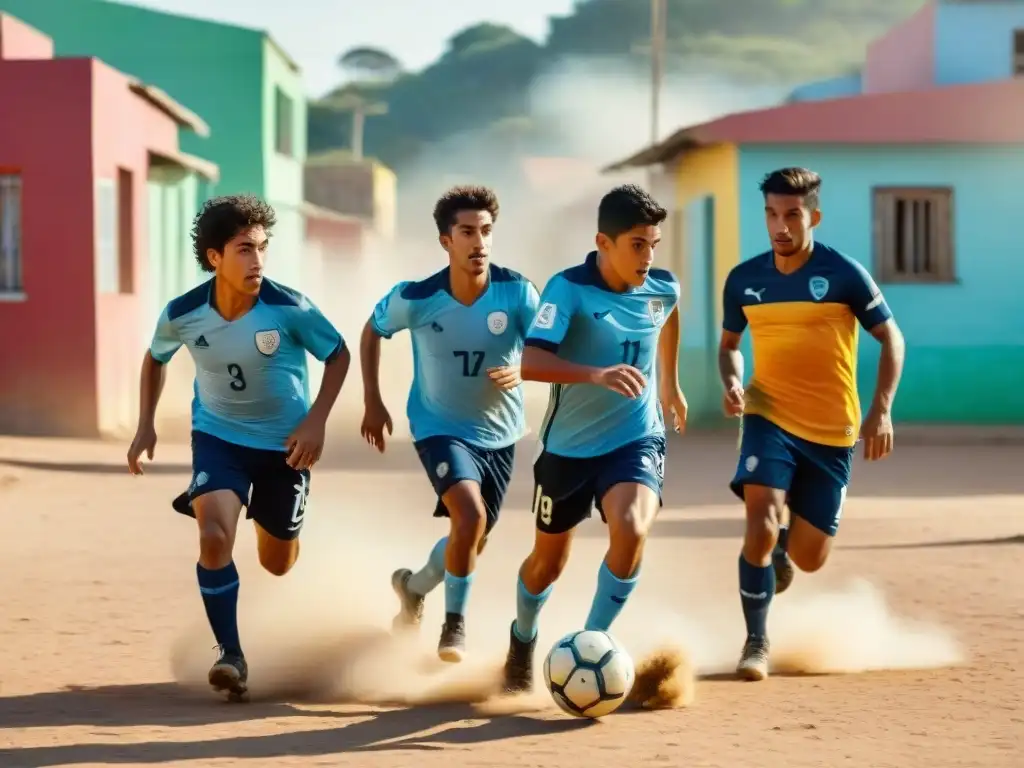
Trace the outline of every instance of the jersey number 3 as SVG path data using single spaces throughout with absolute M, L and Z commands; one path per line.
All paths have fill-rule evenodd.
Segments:
M 247 385 L 242 368 L 237 364 L 232 363 L 227 365 L 227 369 L 231 379 L 229 386 L 233 391 L 240 392 L 246 389 Z
M 481 351 L 467 351 L 457 350 L 452 353 L 457 358 L 461 358 L 462 364 L 462 375 L 466 377 L 478 377 L 485 357 L 485 353 Z

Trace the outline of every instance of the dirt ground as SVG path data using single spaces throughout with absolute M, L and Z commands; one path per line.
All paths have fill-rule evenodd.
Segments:
M 333 445 L 316 473 L 299 566 L 280 581 L 259 571 L 248 525 L 238 542 L 243 642 L 250 658 L 254 701 L 230 706 L 197 685 L 215 656 L 195 582 L 195 524 L 171 511 L 169 501 L 189 480 L 187 448 L 163 443 L 145 478 L 127 475 L 122 444 L 0 438 L 0 585 L 0 767 L 169 765 L 174 766 L 553 766 L 822 767 L 1024 766 L 1024 713 L 1017 676 L 1023 675 L 1024 601 L 1024 446 L 904 445 L 883 465 L 858 464 L 837 547 L 825 571 L 799 578 L 774 606 L 771 628 L 775 660 L 788 669 L 830 674 L 777 674 L 761 685 L 727 679 L 743 640 L 735 571 L 743 523 L 725 486 L 735 459 L 735 438 L 697 435 L 673 442 L 665 506 L 648 552 L 640 589 L 614 629 L 638 659 L 665 640 L 683 647 L 701 674 L 691 706 L 658 712 L 623 710 L 597 723 L 572 720 L 541 701 L 502 713 L 459 701 L 421 706 L 384 706 L 385 702 L 470 698 L 501 658 L 514 609 L 515 569 L 531 543 L 529 445 L 523 446 L 508 509 L 479 570 L 470 608 L 470 651 L 479 662 L 455 673 L 430 662 L 440 620 L 440 591 L 431 597 L 423 636 L 415 647 L 398 648 L 384 633 L 395 605 L 386 580 L 393 567 L 420 564 L 443 526 L 430 518 L 431 494 L 410 446 L 397 442 L 383 458 L 358 445 Z M 542 651 L 585 618 L 606 534 L 596 521 L 581 528 L 571 565 L 542 619 Z

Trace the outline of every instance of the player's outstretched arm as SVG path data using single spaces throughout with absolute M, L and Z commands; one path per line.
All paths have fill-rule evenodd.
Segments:
M 393 421 L 383 401 L 380 389 L 380 373 L 381 337 L 374 326 L 373 317 L 364 326 L 360 342 L 360 365 L 363 384 L 364 406 L 364 415 L 360 429 L 362 437 L 382 454 L 385 449 L 384 429 L 390 436 L 393 432 Z
M 724 390 L 723 407 L 727 416 L 741 416 L 744 409 L 744 398 L 743 377 L 744 363 L 742 354 L 739 348 L 741 340 L 741 334 L 723 329 L 720 341 L 718 356 L 718 364 L 720 376 Z
M 137 431 L 128 451 L 127 461 L 130 472 L 135 476 L 145 473 L 139 460 L 144 452 L 151 461 L 153 459 L 157 437 L 155 430 L 155 414 L 165 380 L 165 366 L 154 358 L 151 352 L 147 350 L 143 359 L 140 377 L 140 405 Z
M 688 403 L 681 389 L 679 378 L 679 348 L 681 332 L 681 321 L 677 304 L 670 314 L 661 330 L 658 343 L 659 394 L 664 417 L 672 419 L 675 432 L 680 433 L 685 430 L 688 411 Z
M 894 448 L 894 433 L 891 416 L 893 403 L 904 366 L 905 356 L 905 340 L 894 319 L 890 318 L 870 329 L 871 335 L 881 343 L 880 356 L 875 391 L 871 406 L 861 428 L 861 437 L 864 442 L 864 458 L 871 461 L 885 458 Z
M 344 342 L 339 338 L 335 351 L 324 359 L 324 370 L 319 391 L 305 418 L 286 440 L 285 446 L 288 452 L 286 462 L 296 470 L 309 470 L 320 460 L 326 437 L 326 422 L 346 379 L 351 360 L 351 354 Z
M 880 342 L 881 350 L 875 391 L 871 406 L 862 424 L 860 436 L 864 443 L 864 457 L 868 460 L 877 460 L 885 457 L 893 450 L 893 428 L 891 416 L 892 407 L 905 360 L 905 343 L 904 338 L 882 293 L 866 269 L 851 259 L 849 263 L 852 273 L 848 285 L 847 303 L 861 326 Z
M 741 416 L 744 409 L 744 392 L 743 385 L 744 363 L 742 354 L 739 349 L 743 332 L 747 325 L 746 315 L 739 299 L 734 268 L 727 278 L 723 291 L 723 325 L 718 354 L 718 364 L 720 376 L 724 388 L 723 409 L 728 416 Z
M 155 416 L 158 403 L 164 385 L 166 365 L 182 345 L 176 319 L 179 315 L 179 311 L 174 311 L 177 302 L 170 302 L 159 317 L 149 349 L 143 359 L 140 377 L 140 406 L 137 430 L 127 455 L 127 461 L 130 472 L 136 475 L 144 474 L 139 460 L 143 452 L 152 461 L 157 439 L 155 428 Z

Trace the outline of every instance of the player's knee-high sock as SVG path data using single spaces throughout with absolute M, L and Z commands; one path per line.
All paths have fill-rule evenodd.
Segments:
M 465 616 L 469 594 L 473 579 L 472 573 L 462 577 L 454 575 L 445 570 L 444 574 L 445 592 L 445 608 L 446 614 L 452 615 Z
M 637 585 L 638 571 L 634 572 L 629 579 L 620 579 L 611 572 L 606 562 L 602 562 L 598 575 L 597 588 L 585 626 L 585 630 L 597 630 L 607 632 L 622 610 L 628 598 Z
M 741 553 L 739 560 L 739 585 L 742 605 L 748 637 L 767 637 L 767 619 L 770 604 L 775 592 L 775 573 L 772 565 L 762 567 L 750 564 Z
M 445 578 L 445 554 L 448 538 L 443 536 L 434 546 L 425 565 L 410 577 L 407 585 L 409 590 L 418 595 L 425 596 L 438 586 Z
M 776 550 L 782 552 L 788 552 L 788 537 L 789 531 L 788 526 L 779 525 L 779 532 L 776 546 Z
M 520 578 L 517 585 L 517 617 L 513 626 L 513 630 L 519 640 L 525 643 L 531 642 L 537 635 L 537 623 L 540 611 L 552 592 L 553 585 L 549 586 L 539 594 L 531 594 Z
M 232 562 L 223 568 L 215 570 L 209 570 L 197 563 L 197 575 L 200 589 L 209 623 L 218 644 L 225 650 L 242 654 L 237 623 L 237 604 L 239 588 L 239 576 L 235 564 Z

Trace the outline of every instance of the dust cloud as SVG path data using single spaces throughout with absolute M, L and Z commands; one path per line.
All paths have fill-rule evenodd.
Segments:
M 514 605 L 514 576 L 519 558 L 529 549 L 529 531 L 517 521 L 509 521 L 503 552 L 490 553 L 479 561 L 469 615 L 469 657 L 459 665 L 445 664 L 436 657 L 436 643 L 443 616 L 443 588 L 428 596 L 423 626 L 418 634 L 393 633 L 390 626 L 398 604 L 390 588 L 390 573 L 398 562 L 418 567 L 434 539 L 416 520 L 411 526 L 377 530 L 370 516 L 351 516 L 345 521 L 313 514 L 304 532 L 302 557 L 293 571 L 281 580 L 265 574 L 246 557 L 239 558 L 242 575 L 239 616 L 253 699 L 359 703 L 380 706 L 407 706 L 468 701 L 488 715 L 557 711 L 544 688 L 541 667 L 545 653 L 564 635 L 578 628 L 593 593 L 594 566 L 604 545 L 598 541 L 579 542 L 590 551 L 577 551 L 544 612 L 535 663 L 536 689 L 532 694 L 511 698 L 500 697 L 501 672 Z M 877 670 L 938 668 L 957 665 L 965 659 L 957 639 L 938 625 L 904 619 L 890 608 L 879 591 L 864 580 L 828 590 L 817 589 L 814 577 L 806 577 L 774 602 L 770 623 L 773 671 L 808 674 L 841 674 Z M 693 605 L 671 585 L 648 579 L 612 631 L 637 662 L 637 681 L 630 701 L 646 708 L 683 707 L 696 701 L 698 677 L 733 671 L 743 635 L 738 598 L 730 584 L 712 585 Z M 212 639 L 204 618 L 198 616 L 173 644 L 170 661 L 174 679 L 187 686 L 205 690 Z
M 599 169 L 649 144 L 650 77 L 643 69 L 625 70 L 620 63 L 593 58 L 566 60 L 533 83 L 525 108 L 534 125 L 558 126 L 559 140 L 539 142 L 527 127 L 522 134 L 517 126 L 454 135 L 432 146 L 414 166 L 401 169 L 398 204 L 398 235 L 392 242 L 370 241 L 361 259 L 349 260 L 341 290 L 324 301 L 324 310 L 343 332 L 355 354 L 361 331 L 376 302 L 398 281 L 421 279 L 446 266 L 447 259 L 438 242 L 431 211 L 437 198 L 450 186 L 468 183 L 488 185 L 498 193 L 501 209 L 495 231 L 492 260 L 520 272 L 542 288 L 552 274 L 579 262 L 594 243 L 597 204 L 603 194 L 618 183 L 636 183 L 649 187 L 666 207 L 671 207 L 671 190 L 652 189 L 645 169 L 603 175 Z M 662 95 L 661 122 L 666 136 L 678 127 L 701 122 L 735 110 L 768 104 L 780 98 L 782 90 L 745 88 L 711 76 L 668 77 Z M 408 334 L 401 334 L 383 344 L 381 366 L 382 392 L 395 422 L 395 437 L 409 437 L 403 408 L 413 367 Z M 356 431 L 363 407 L 357 361 L 335 409 L 336 417 L 350 433 Z M 539 427 L 547 397 L 547 387 L 527 382 L 525 392 L 531 429 Z M 510 147 L 518 143 L 529 159 L 520 161 Z
M 529 549 L 531 531 L 503 523 L 501 552 L 493 543 L 479 564 L 470 611 L 470 659 L 459 665 L 445 665 L 435 657 L 443 601 L 440 589 L 428 598 L 423 628 L 418 636 L 392 635 L 390 628 L 396 605 L 389 576 L 398 561 L 418 567 L 433 540 L 424 527 L 373 526 L 373 515 L 351 515 L 344 522 L 315 514 L 309 517 L 299 564 L 285 579 L 273 579 L 244 560 L 239 612 L 254 698 L 350 701 L 386 706 L 453 701 L 473 702 L 490 714 L 555 710 L 538 676 L 544 653 L 562 635 L 577 628 L 592 596 L 597 552 L 577 551 L 545 611 L 537 654 L 538 692 L 513 699 L 496 698 L 514 605 L 514 576 L 518 561 Z M 528 167 L 510 164 L 504 137 L 462 134 L 437 145 L 420 165 L 403 173 L 399 210 L 401 234 L 393 243 L 375 243 L 359 260 L 349 260 L 343 289 L 322 307 L 346 336 L 356 358 L 336 410 L 345 431 L 328 434 L 331 441 L 355 440 L 362 407 L 357 338 L 376 301 L 397 281 L 423 278 L 447 264 L 430 215 L 435 199 L 454 183 L 480 183 L 494 187 L 502 204 L 491 258 L 543 285 L 551 274 L 580 260 L 594 240 L 597 201 L 609 187 L 625 181 L 647 183 L 643 172 L 603 176 L 596 169 L 647 144 L 649 87 L 643 74 L 626 74 L 594 61 L 568 63 L 536 83 L 530 98 L 531 115 L 538 121 L 558 121 L 567 136 L 561 147 L 534 148 L 533 155 L 563 158 Z M 771 628 L 775 669 L 811 673 L 947 666 L 963 660 L 957 641 L 939 627 L 905 621 L 887 606 L 881 593 L 866 582 L 827 592 L 812 592 L 814 578 L 802 579 L 773 605 Z M 650 582 L 632 600 L 614 632 L 638 662 L 637 703 L 651 707 L 688 705 L 695 699 L 697 676 L 733 670 L 743 635 L 738 598 L 731 583 L 701 589 L 721 592 L 715 602 L 682 609 L 676 585 Z M 668 129 L 776 100 L 778 92 L 751 92 L 707 77 L 666 83 L 662 123 Z M 408 333 L 383 343 L 381 387 L 395 424 L 395 439 L 408 438 L 404 408 L 412 371 Z M 175 643 L 170 657 L 174 678 L 205 689 L 212 640 L 204 618 L 199 616 Z M 528 420 L 535 430 L 542 417 L 546 387 L 527 384 Z M 320 495 L 312 504 L 356 504 L 367 499 L 324 499 Z M 390 445 L 389 452 L 411 450 L 406 445 Z

